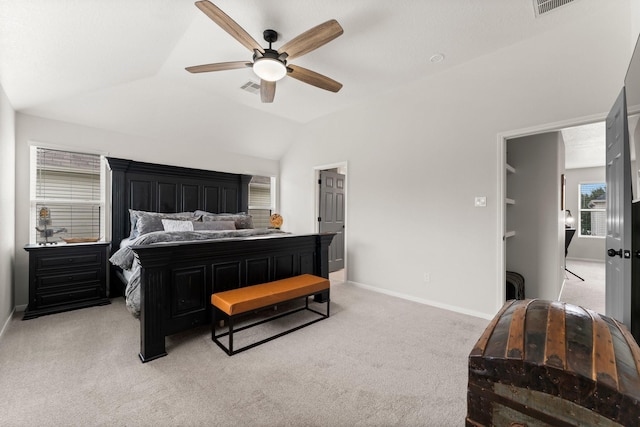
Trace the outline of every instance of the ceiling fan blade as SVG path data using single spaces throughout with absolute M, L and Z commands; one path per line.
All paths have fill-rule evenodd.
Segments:
M 287 67 L 290 69 L 289 76 L 303 82 L 314 86 L 323 89 L 333 92 L 337 92 L 342 88 L 342 84 L 328 77 L 302 67 L 289 64 Z
M 287 53 L 287 60 L 301 56 L 314 50 L 329 42 L 343 34 L 343 29 L 335 18 L 308 30 L 283 45 L 278 51 L 280 53 Z
M 275 81 L 271 81 L 261 80 L 260 87 L 261 102 L 266 103 L 272 103 L 274 99 L 275 95 L 276 83 Z
M 264 52 L 263 48 L 259 45 L 257 41 L 250 36 L 243 28 L 216 6 L 212 3 L 206 0 L 196 1 L 195 5 L 224 30 L 238 41 L 244 46 L 251 51 L 257 50 L 261 52 Z
M 234 62 L 229 62 L 208 64 L 196 66 L 186 67 L 186 70 L 192 73 L 196 73 L 218 71 L 237 69 L 251 67 L 252 63 L 244 61 L 236 61 Z

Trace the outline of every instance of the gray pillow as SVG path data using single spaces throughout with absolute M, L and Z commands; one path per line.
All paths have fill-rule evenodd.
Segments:
M 158 213 L 138 210 L 129 209 L 131 230 L 129 238 L 132 239 L 136 238 L 140 234 L 137 228 L 137 221 L 140 216 L 144 214 L 154 214 L 158 215 Z M 191 212 L 182 212 L 178 213 L 162 213 L 159 215 L 167 215 L 168 219 L 172 215 L 176 215 L 179 217 L 190 217 L 191 220 L 200 220 L 200 215 L 196 215 Z
M 197 216 L 199 215 L 202 216 L 208 215 L 209 216 L 218 216 L 222 215 L 225 216 L 241 214 L 246 214 L 246 212 L 230 213 L 214 213 L 206 211 L 200 210 L 196 210 L 193 214 Z
M 234 221 L 236 229 L 253 229 L 254 227 L 251 215 L 242 213 L 237 214 L 225 214 L 203 215 L 201 219 L 205 222 L 218 221 Z
M 227 221 L 221 220 L 219 221 L 194 222 L 193 223 L 193 230 L 197 231 L 202 230 L 236 230 L 235 221 Z
M 194 217 L 191 212 L 175 213 L 156 213 L 141 211 L 132 211 L 137 218 L 135 227 L 136 236 L 145 234 L 156 231 L 163 231 L 164 229 L 161 219 L 187 220 L 190 221 L 199 220 L 201 217 Z

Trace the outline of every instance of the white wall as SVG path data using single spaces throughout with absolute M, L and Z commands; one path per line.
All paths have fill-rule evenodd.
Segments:
M 13 273 L 13 266 L 15 255 L 15 169 L 15 113 L 2 87 L 0 85 L 0 335 L 14 308 Z
M 630 4 L 631 26 L 631 43 L 634 47 L 637 41 L 640 32 L 640 0 L 630 0 Z
M 16 150 L 15 154 L 16 176 L 16 246 L 20 248 L 29 242 L 29 142 L 52 144 L 58 147 L 72 150 L 92 152 L 96 151 L 120 158 L 218 171 L 273 176 L 278 176 L 279 166 L 277 161 L 262 159 L 223 152 L 207 146 L 195 146 L 188 141 L 177 141 L 174 147 L 156 141 L 118 133 L 25 115 L 17 113 L 16 122 Z M 28 256 L 24 250 L 16 250 L 15 282 L 15 303 L 22 308 L 28 301 Z
M 578 229 L 579 207 L 579 184 L 591 182 L 606 182 L 605 170 L 605 166 L 600 167 L 569 169 L 566 172 L 566 206 L 571 212 L 575 220 L 574 226 Z M 595 261 L 605 261 L 605 244 L 606 240 L 604 238 L 584 237 L 579 237 L 577 230 L 576 233 L 570 244 L 567 258 Z
M 553 300 L 558 298 L 564 278 L 564 214 L 561 208 L 561 176 L 564 171 L 564 144 L 561 132 L 550 132 L 521 138 L 509 139 L 507 146 L 507 159 L 509 164 L 515 168 L 516 172 L 508 176 L 507 187 L 507 197 L 515 199 L 515 204 L 507 207 L 508 230 L 515 230 L 516 235 L 506 240 L 506 270 L 521 273 L 525 280 L 525 297 L 530 298 L 539 298 Z
M 544 124 L 607 113 L 619 91 L 631 54 L 630 3 L 638 0 L 607 2 L 608 11 L 594 17 L 578 19 L 563 28 L 520 43 L 439 74 L 397 92 L 381 95 L 368 103 L 307 124 L 294 136 L 296 143 L 281 161 L 281 209 L 289 232 L 310 232 L 315 230 L 315 188 L 313 166 L 349 162 L 347 234 L 349 279 L 385 291 L 430 303 L 491 318 L 499 306 L 503 282 L 500 176 L 502 167 L 498 134 Z M 278 174 L 276 162 L 218 153 L 205 146 L 193 147 L 183 140 L 177 148 L 162 146 L 155 141 L 17 114 L 16 151 L 16 246 L 20 247 L 28 240 L 28 141 L 33 140 L 79 149 L 108 150 L 112 156 L 202 168 L 268 175 Z M 26 304 L 27 255 L 21 250 L 16 251 L 16 304 Z M 478 195 L 487 196 L 487 208 L 473 208 L 473 198 Z M 431 274 L 431 283 L 423 282 L 424 272 Z
M 610 11 L 520 43 L 431 77 L 400 91 L 373 99 L 367 104 L 316 121 L 306 126 L 281 162 L 282 210 L 289 231 L 308 232 L 315 230 L 313 166 L 348 161 L 347 268 L 348 279 L 388 293 L 491 318 L 502 303 L 503 269 L 500 176 L 504 172 L 497 134 L 593 115 L 605 115 L 619 93 L 631 54 L 628 2 L 611 2 Z M 487 208 L 474 208 L 474 196 L 487 196 Z M 423 282 L 424 272 L 430 273 L 431 283 Z

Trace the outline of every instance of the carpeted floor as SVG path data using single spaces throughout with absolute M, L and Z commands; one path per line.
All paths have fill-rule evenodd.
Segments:
M 145 364 L 139 362 L 139 323 L 125 310 L 123 299 L 115 299 L 111 305 L 84 309 L 22 321 L 20 312 L 15 314 L 0 342 L 0 426 L 113 426 L 380 426 L 463 426 L 466 410 L 467 356 L 489 321 L 451 312 L 372 292 L 343 283 L 339 274 L 332 276 L 332 316 L 328 319 L 230 358 L 211 341 L 208 326 L 167 338 L 168 356 Z M 568 269 L 585 278 L 584 283 L 568 273 L 561 300 L 604 312 L 604 264 L 569 260 Z
M 585 280 L 582 281 L 574 275 L 569 272 L 565 274 L 566 280 L 559 300 L 587 308 L 600 313 L 605 313 L 605 266 L 604 262 L 582 261 L 567 259 L 567 269 Z
M 22 321 L 20 312 L 12 319 L 0 343 L 0 426 L 69 426 L 116 425 L 139 426 L 458 426 L 463 425 L 466 412 L 467 356 L 488 321 L 376 293 L 332 280 L 332 305 L 330 318 L 230 358 L 212 342 L 207 326 L 167 338 L 168 356 L 145 364 L 139 362 L 139 323 L 127 312 L 121 299 L 115 299 L 111 305 L 84 309 Z

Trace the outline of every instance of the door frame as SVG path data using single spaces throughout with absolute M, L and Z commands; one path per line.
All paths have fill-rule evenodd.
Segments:
M 338 169 L 341 173 L 345 175 L 345 187 L 344 191 L 345 203 L 345 219 L 344 224 L 345 228 L 344 233 L 344 280 L 347 281 L 348 265 L 348 239 L 349 229 L 348 222 L 349 218 L 348 211 L 348 190 L 349 186 L 348 169 L 348 161 L 343 161 L 339 162 L 315 166 L 313 168 L 314 174 L 314 215 L 313 219 L 314 223 L 314 232 L 319 233 L 319 225 L 318 221 L 319 211 L 320 186 L 318 184 L 321 170 Z
M 583 125 L 605 121 L 607 116 L 608 112 L 571 119 L 501 132 L 497 133 L 497 161 L 498 169 L 496 209 L 498 213 L 497 218 L 497 228 L 498 232 L 496 236 L 499 252 L 497 258 L 498 277 L 502 279 L 497 283 L 495 311 L 499 310 L 503 305 L 505 300 L 506 264 L 506 238 L 503 236 L 506 228 L 506 205 L 504 202 L 506 198 L 506 187 L 507 175 L 505 167 L 506 161 L 506 157 L 507 140 L 522 137 L 555 131 L 559 131 L 564 128 Z

